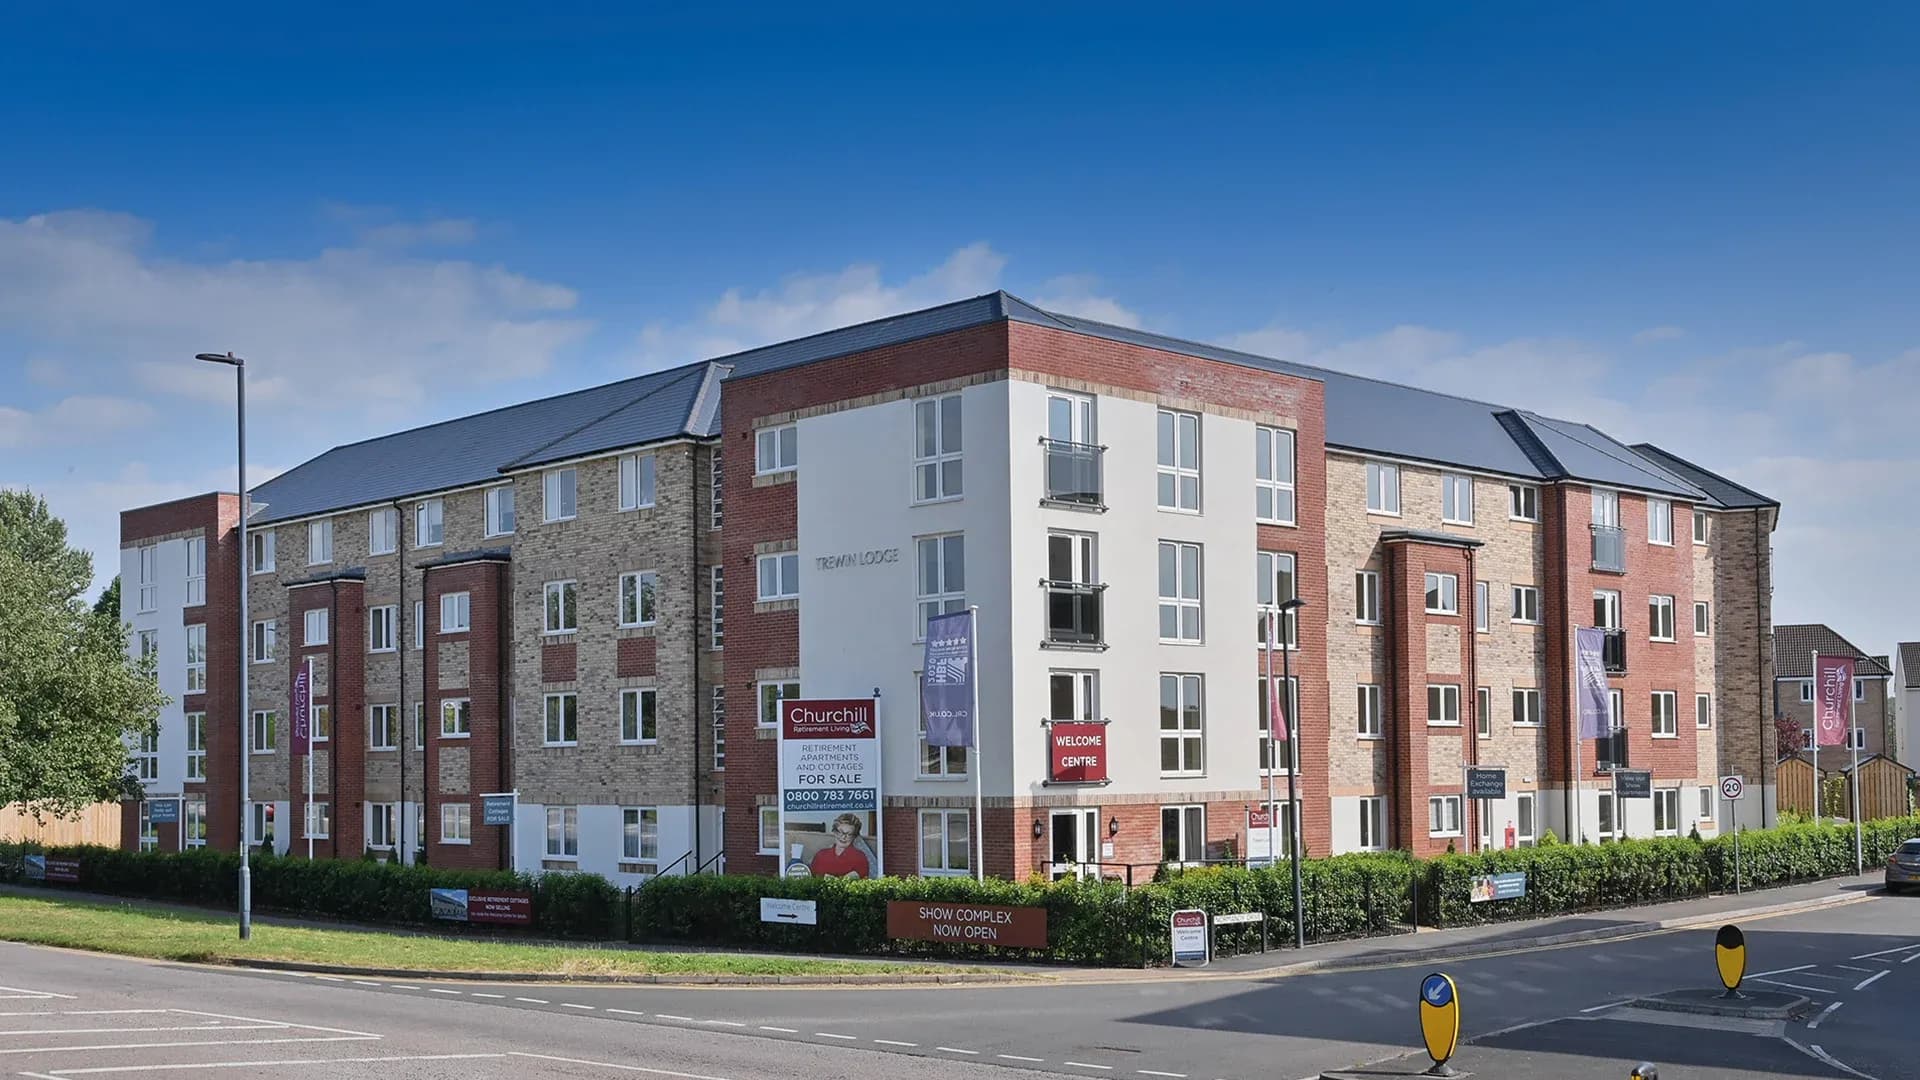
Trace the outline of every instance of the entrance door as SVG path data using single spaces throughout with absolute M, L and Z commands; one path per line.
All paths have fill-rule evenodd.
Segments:
M 1071 876 L 1098 878 L 1097 858 L 1098 810 L 1094 808 L 1077 808 L 1068 810 L 1054 810 L 1051 815 L 1052 853 L 1051 878 L 1057 880 Z

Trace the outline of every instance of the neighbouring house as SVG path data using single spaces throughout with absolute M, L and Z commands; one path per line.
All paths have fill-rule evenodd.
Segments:
M 1825 624 L 1787 624 L 1774 627 L 1775 714 L 1804 732 L 1812 729 L 1814 710 L 1813 655 L 1840 656 L 1855 660 L 1852 739 L 1857 743 L 1862 759 L 1878 753 L 1898 758 L 1891 745 L 1888 688 L 1893 673 L 1886 656 L 1868 655 Z
M 1894 677 L 1891 685 L 1893 756 L 1903 764 L 1911 764 L 1920 733 L 1920 642 L 1902 642 L 1897 645 L 1893 655 Z

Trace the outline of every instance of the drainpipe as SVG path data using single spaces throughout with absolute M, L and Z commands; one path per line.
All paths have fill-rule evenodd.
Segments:
M 339 734 L 340 721 L 339 708 L 341 696 L 337 653 L 339 628 L 338 615 L 338 577 L 330 581 L 330 618 L 333 622 L 328 637 L 329 663 L 329 709 L 330 713 L 329 752 L 329 803 L 337 802 L 339 793 L 338 778 L 339 749 L 343 741 Z M 339 857 L 337 830 L 330 826 L 328 841 L 335 858 Z M 303 832 L 305 824 L 303 812 Z
M 691 810 L 692 830 L 693 871 L 697 872 L 702 862 L 701 829 L 702 791 L 700 746 L 702 687 L 699 665 L 700 650 L 697 613 L 700 585 L 698 504 L 700 487 L 697 448 L 696 443 L 687 450 L 690 482 L 688 510 L 693 519 L 689 552 L 690 576 L 694 613 L 689 630 L 690 656 L 693 699 L 690 713 L 693 723 L 692 789 L 693 797 Z
M 1773 713 L 1768 708 L 1767 682 L 1764 677 L 1765 652 L 1756 644 L 1756 682 L 1761 727 L 1758 733 L 1757 745 L 1761 786 L 1762 828 L 1771 827 L 1772 822 L 1764 796 L 1764 783 L 1767 763 L 1765 759 L 1765 726 L 1773 723 Z M 1763 600 L 1760 593 L 1762 583 L 1761 562 L 1761 519 L 1765 512 L 1763 508 L 1754 510 L 1754 539 L 1755 553 L 1754 573 L 1756 612 L 1771 610 L 1770 597 Z M 1776 681 L 1772 688 L 1773 705 L 1777 711 L 1779 689 Z M 1816 810 L 1818 803 L 1818 778 L 1816 774 L 1815 780 L 1816 796 Z M 1776 768 L 1776 803 L 1777 799 L 1777 772 Z
M 396 556 L 399 566 L 399 597 L 394 623 L 395 644 L 398 661 L 399 684 L 397 714 L 395 720 L 399 727 L 397 744 L 399 760 L 400 801 L 403 808 L 407 800 L 407 759 L 406 734 L 411 725 L 411 715 L 408 708 L 405 657 L 411 650 L 411 638 L 407 634 L 406 620 L 410 612 L 406 588 L 408 572 L 406 553 L 404 517 L 399 501 L 391 504 L 396 516 Z M 406 843 L 406 819 L 410 816 L 402 809 L 399 831 L 403 856 L 410 858 L 413 851 Z
M 1478 635 L 1470 630 L 1468 634 L 1467 678 L 1468 686 L 1464 689 L 1472 694 L 1473 722 L 1470 731 L 1464 733 L 1468 746 L 1462 760 L 1471 765 L 1478 766 L 1478 731 L 1480 722 L 1477 677 Z M 1463 804 L 1469 817 L 1469 827 L 1466 842 L 1467 850 L 1473 851 L 1479 835 L 1479 808 L 1475 800 L 1465 799 L 1463 790 Z M 1478 585 L 1476 567 L 1476 548 L 1467 547 L 1468 576 L 1477 603 L 1478 597 Z M 1473 616 L 1476 627 L 1483 613 L 1491 629 L 1491 610 L 1484 613 L 1475 610 Z M 1489 583 L 1487 606 L 1492 608 L 1491 587 Z M 1487 706 L 1491 710 L 1491 694 Z M 1491 720 L 1489 716 L 1488 725 L 1491 734 Z
M 1396 637 L 1404 631 L 1396 611 L 1396 567 L 1400 558 L 1394 544 L 1381 546 L 1382 575 L 1386 586 L 1382 589 L 1383 623 L 1389 656 L 1385 665 L 1388 682 L 1387 692 L 1395 714 L 1392 721 L 1383 728 L 1388 732 L 1386 773 L 1387 781 L 1387 809 L 1397 806 L 1397 752 L 1402 736 L 1399 726 L 1405 718 L 1399 715 L 1398 686 L 1400 681 L 1395 644 Z M 1398 821 L 1394 815 L 1395 827 L 1389 830 L 1390 835 L 1398 835 Z
M 495 591 L 497 599 L 495 639 L 498 675 L 496 679 L 497 775 L 496 791 L 518 791 L 518 785 L 511 779 L 515 775 L 513 755 L 516 716 L 513 699 L 514 686 L 510 679 L 512 656 L 511 614 L 512 602 L 511 582 L 512 566 L 509 555 L 509 562 L 496 563 Z M 514 801 L 514 822 L 508 826 L 509 842 L 499 853 L 500 868 L 513 871 L 518 854 L 516 846 L 518 799 L 517 794 Z M 423 801 L 429 775 L 423 772 Z
M 1568 642 L 1574 641 L 1575 617 L 1567 593 L 1572 587 L 1566 505 L 1568 492 L 1564 485 L 1554 485 L 1559 498 L 1554 531 L 1558 549 L 1557 563 L 1562 607 L 1568 632 L 1563 639 L 1556 634 L 1549 638 L 1548 649 L 1552 651 L 1556 639 Z M 1577 729 L 1578 723 L 1576 658 L 1568 646 L 1562 646 L 1564 675 L 1568 682 L 1570 694 L 1566 716 L 1570 731 L 1570 743 L 1578 753 L 1579 741 Z M 1563 789 L 1563 825 L 1568 843 L 1578 843 L 1580 839 L 1573 835 L 1575 815 L 1575 797 L 1579 768 L 1576 760 L 1571 756 L 1566 763 L 1566 774 Z M 1618 806 L 1615 806 L 1616 823 L 1620 819 Z

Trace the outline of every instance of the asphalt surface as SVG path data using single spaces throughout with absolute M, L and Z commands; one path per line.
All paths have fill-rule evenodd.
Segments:
M 1266 979 L 1177 977 L 1047 986 L 849 989 L 689 989 L 342 979 L 149 963 L 15 945 L 0 947 L 0 1076 L 101 1076 L 554 1077 L 675 1076 L 716 1080 L 809 1076 L 894 1078 L 1004 1076 L 1009 1068 L 1062 1075 L 1293 1080 L 1360 1065 L 1376 1076 L 1418 1071 L 1416 993 L 1425 965 Z M 1635 1060 L 1656 1061 L 1664 1078 L 1734 1076 L 1920 1078 L 1920 1046 L 1910 1018 L 1920 998 L 1920 897 L 1875 897 L 1859 904 L 1746 923 L 1753 985 L 1792 990 L 1814 1000 L 1801 1018 L 1756 1025 L 1643 1011 L 1622 1004 L 1643 993 L 1715 983 L 1711 930 L 1685 931 L 1441 964 L 1460 985 L 1465 1045 L 1456 1063 L 1484 1077 L 1624 1077 Z

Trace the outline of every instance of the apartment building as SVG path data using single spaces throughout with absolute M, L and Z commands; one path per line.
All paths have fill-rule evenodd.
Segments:
M 1855 669 L 1852 692 L 1853 724 L 1848 737 L 1863 759 L 1881 753 L 1896 759 L 1890 688 L 1894 674 L 1889 657 L 1866 654 L 1826 624 L 1788 624 L 1775 628 L 1776 714 L 1797 724 L 1801 732 L 1813 731 L 1815 718 L 1814 654 L 1854 659 Z M 1841 757 L 1828 759 L 1828 768 L 1838 768 L 1846 758 L 1849 748 L 1841 747 Z M 1822 747 L 1823 756 L 1831 748 Z
M 1652 446 L 1626 446 L 1583 424 L 1050 313 L 999 292 L 332 451 L 255 490 L 252 523 L 276 547 L 250 591 L 269 649 L 251 668 L 256 710 L 284 709 L 293 660 L 312 658 L 330 740 L 315 757 L 327 855 L 424 846 L 431 861 L 555 869 L 627 875 L 683 871 L 724 851 L 729 870 L 773 873 L 777 865 L 776 722 L 783 699 L 877 697 L 884 745 L 880 852 L 885 873 L 969 874 L 979 828 L 989 873 L 1017 876 L 1240 857 L 1263 849 L 1267 790 L 1295 774 L 1307 853 L 1534 843 L 1550 829 L 1566 839 L 1712 831 L 1726 823 L 1710 791 L 1720 773 L 1748 778 L 1747 823 L 1772 817 L 1771 500 Z M 979 609 L 980 744 L 972 750 L 924 746 L 916 697 L 926 619 L 971 605 Z M 1603 625 L 1617 730 L 1580 744 L 1571 725 L 1573 628 Z M 258 793 L 283 822 L 305 793 L 272 717 L 252 721 Z M 1052 723 L 1105 724 L 1103 778 L 1055 774 L 1048 733 Z M 1293 738 L 1269 737 L 1267 669 L 1292 675 Z M 476 793 L 518 789 L 522 806 L 513 832 L 479 826 Z M 1507 800 L 1464 802 L 1464 766 L 1505 765 Z M 1654 772 L 1655 797 L 1614 805 L 1607 778 L 1620 765 Z M 385 741 L 386 705 L 413 721 Z M 986 820 L 974 821 L 973 770 L 980 770 Z M 627 497 L 643 467 L 653 498 Z M 496 532 L 502 499 L 519 513 Z

